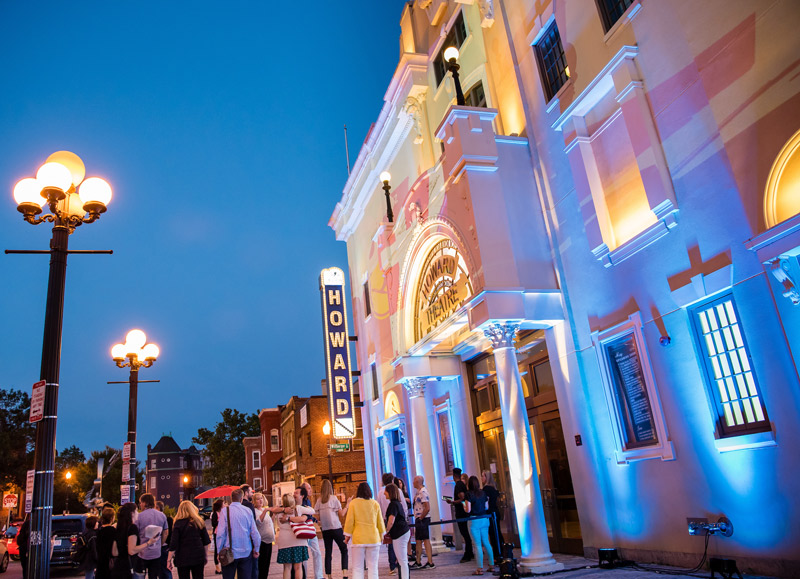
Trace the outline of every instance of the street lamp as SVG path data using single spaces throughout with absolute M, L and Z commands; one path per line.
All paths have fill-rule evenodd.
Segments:
M 183 478 L 184 492 L 184 500 L 190 500 L 189 485 L 190 478 L 186 474 Z
M 69 496 L 72 491 L 72 474 L 70 470 L 65 473 L 65 478 L 69 487 L 68 490 L 65 501 L 65 514 L 69 513 L 68 505 L 69 501 Z
M 458 71 L 460 67 L 457 63 L 457 60 L 459 56 L 459 52 L 457 48 L 451 46 L 444 50 L 444 58 L 447 64 L 446 65 L 447 69 L 451 72 L 454 82 L 456 93 L 456 97 L 457 105 L 464 106 L 465 104 L 465 100 L 460 83 Z
M 387 208 L 387 219 L 389 223 L 393 222 L 393 212 L 391 207 L 390 196 L 391 185 L 390 187 L 391 174 L 388 171 L 384 171 L 380 174 L 379 178 L 383 185 L 383 189 L 385 193 L 386 202 Z
M 145 332 L 135 329 L 128 332 L 125 343 L 113 346 L 111 350 L 111 357 L 119 368 L 130 367 L 129 380 L 129 394 L 128 435 L 127 440 L 130 446 L 129 477 L 129 500 L 136 504 L 135 495 L 136 434 L 137 422 L 138 374 L 141 367 L 147 368 L 153 365 L 160 353 L 158 346 L 152 343 L 147 343 Z M 131 473 L 130 465 L 134 465 L 133 473 Z
M 68 250 L 69 235 L 82 224 L 95 222 L 105 210 L 112 197 L 111 187 L 102 179 L 95 177 L 84 179 L 85 167 L 81 159 L 72 152 L 60 151 L 51 155 L 39 169 L 35 178 L 24 178 L 15 185 L 13 195 L 23 219 L 34 226 L 47 221 L 53 223 L 50 249 L 46 251 L 6 251 L 6 253 L 49 253 L 51 257 L 47 293 L 40 379 L 45 382 L 44 410 L 42 419 L 37 424 L 34 464 L 34 486 L 31 515 L 29 561 L 27 572 L 28 579 L 50 577 L 50 542 L 53 501 L 56 423 L 57 419 L 64 298 L 67 260 Z M 45 204 L 51 213 L 39 217 Z
M 331 446 L 332 444 L 331 431 L 331 427 L 330 422 L 326 420 L 325 424 L 324 424 L 322 429 L 324 435 L 329 437 L 328 452 L 329 481 L 333 484 L 332 467 L 332 455 L 331 457 L 332 450 Z

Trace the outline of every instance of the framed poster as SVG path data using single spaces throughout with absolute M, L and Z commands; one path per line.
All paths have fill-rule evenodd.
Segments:
M 638 460 L 657 458 L 670 461 L 675 458 L 673 446 L 670 440 L 642 332 L 641 316 L 638 312 L 631 315 L 626 322 L 602 331 L 594 332 L 592 336 L 601 372 L 602 380 L 614 437 L 617 463 L 623 465 Z

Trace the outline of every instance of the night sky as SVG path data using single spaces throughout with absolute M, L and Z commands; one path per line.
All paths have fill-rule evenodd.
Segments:
M 333 264 L 347 270 L 345 246 L 326 225 L 346 181 L 343 126 L 348 125 L 351 165 L 379 109 L 398 59 L 402 0 L 330 2 L 33 2 L 6 0 L 0 3 L 0 183 L 5 193 L 0 212 L 0 249 L 48 249 L 51 225 L 30 226 L 17 211 L 11 189 L 20 178 L 32 176 L 50 153 L 68 149 L 83 158 L 89 176 L 103 176 L 111 185 L 115 195 L 100 221 L 80 227 L 70 238 L 70 249 L 113 249 L 114 255 L 69 256 L 64 318 L 57 443 L 58 451 L 74 443 L 87 453 L 108 446 L 121 447 L 127 432 L 128 386 L 105 384 L 111 380 L 127 380 L 128 370 L 116 368 L 108 352 L 132 328 L 141 328 L 162 350 L 154 367 L 141 370 L 140 379 L 161 379 L 161 384 L 142 384 L 139 391 L 139 456 L 165 432 L 185 447 L 200 426 L 213 427 L 226 406 L 249 412 L 286 402 L 290 395 L 319 394 L 324 371 L 318 272 Z M 49 256 L 0 254 L 0 387 L 27 390 L 39 379 Z

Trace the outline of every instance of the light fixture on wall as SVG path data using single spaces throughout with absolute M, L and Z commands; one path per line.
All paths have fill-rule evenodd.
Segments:
M 380 174 L 379 178 L 383 185 L 383 189 L 385 193 L 386 202 L 387 210 L 387 221 L 392 224 L 393 221 L 393 212 L 391 206 L 390 195 L 391 187 L 390 185 L 391 175 L 388 171 L 384 171 Z
M 465 100 L 460 81 L 458 71 L 461 67 L 456 63 L 460 53 L 457 48 L 451 46 L 444 50 L 444 54 L 447 70 L 451 72 L 455 86 L 456 96 L 456 103 L 460 106 L 465 106 Z

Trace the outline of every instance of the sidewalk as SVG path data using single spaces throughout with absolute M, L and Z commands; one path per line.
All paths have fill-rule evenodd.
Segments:
M 596 567 L 597 562 L 577 556 L 556 554 L 554 558 L 565 565 L 565 571 L 551 575 L 541 576 L 557 579 L 567 579 L 589 577 L 595 577 L 627 579 L 653 579 L 664 574 L 632 568 L 600 569 Z M 460 564 L 461 551 L 451 551 L 434 556 L 435 569 L 415 570 L 410 573 L 412 579 L 438 579 L 471 578 L 476 566 L 474 562 Z M 382 547 L 379 568 L 379 578 L 384 579 L 399 579 L 397 575 L 389 575 L 388 559 L 386 547 Z M 680 569 L 658 566 L 670 570 L 669 577 L 685 578 L 696 577 L 710 577 L 710 572 L 704 571 L 693 574 L 678 574 Z M 333 570 L 332 579 L 342 579 L 339 551 L 335 547 L 332 566 Z M 282 566 L 274 562 L 278 551 L 274 551 L 269 575 L 269 579 L 282 579 Z M 205 577 L 222 577 L 214 574 L 213 560 L 205 567 Z M 313 564 L 310 559 L 306 569 L 311 571 L 307 579 L 313 579 Z M 749 579 L 770 579 L 749 575 L 743 575 Z M 492 579 L 492 575 L 486 574 L 486 579 Z

